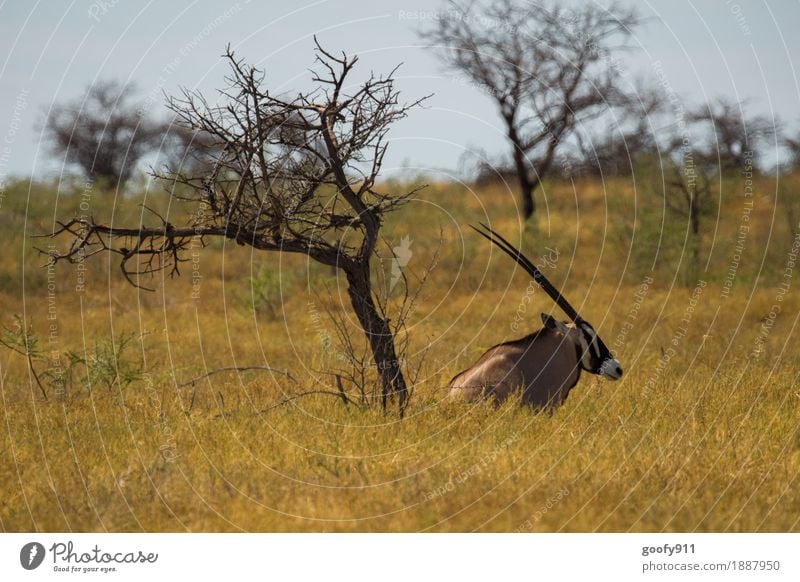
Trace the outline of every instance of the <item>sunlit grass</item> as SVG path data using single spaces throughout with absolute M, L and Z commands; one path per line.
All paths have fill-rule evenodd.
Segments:
M 149 294 L 127 286 L 108 257 L 96 257 L 88 266 L 86 291 L 75 293 L 75 269 L 60 267 L 49 299 L 47 275 L 32 247 L 43 243 L 22 237 L 51 226 L 53 205 L 46 188 L 37 185 L 26 217 L 27 187 L 8 192 L 0 216 L 11 244 L 0 262 L 3 325 L 11 327 L 13 313 L 24 314 L 44 349 L 40 370 L 54 350 L 85 353 L 98 344 L 133 332 L 139 339 L 127 357 L 144 365 L 145 376 L 124 389 L 88 383 L 79 368 L 67 394 L 43 400 L 21 355 L 1 350 L 0 526 L 3 530 L 216 531 L 518 531 L 796 531 L 800 517 L 800 399 L 797 321 L 800 305 L 796 267 L 778 315 L 770 320 L 791 240 L 788 223 L 766 179 L 761 182 L 746 247 L 730 297 L 721 296 L 742 207 L 734 184 L 702 242 L 710 267 L 698 277 L 706 283 L 686 321 L 695 281 L 686 281 L 680 246 L 662 249 L 668 257 L 649 270 L 647 260 L 628 260 L 654 240 L 653 232 L 640 232 L 633 212 L 658 205 L 624 180 L 547 187 L 547 210 L 520 240 L 532 258 L 548 246 L 560 251 L 552 276 L 617 353 L 627 372 L 617 384 L 586 375 L 555 415 L 537 414 L 514 403 L 467 405 L 445 401 L 447 380 L 492 344 L 519 336 L 510 327 L 529 280 L 520 272 L 510 278 L 511 265 L 464 226 L 484 220 L 519 242 L 519 224 L 501 187 L 474 193 L 450 185 L 435 185 L 385 226 L 390 244 L 407 235 L 414 239 L 408 273 L 412 286 L 434 254 L 441 229 L 444 245 L 411 322 L 412 366 L 428 351 L 406 418 L 351 406 L 327 395 L 306 397 L 261 413 L 287 396 L 312 389 L 337 389 L 328 371 L 341 365 L 334 331 L 325 308 L 350 313 L 339 304 L 336 274 L 297 258 L 253 253 L 249 248 L 218 244 L 204 250 L 198 260 L 202 281 L 194 299 L 189 262 L 182 278 L 156 280 L 157 291 Z M 264 267 L 282 275 L 275 310 L 253 310 L 249 281 Z M 288 371 L 297 381 L 266 371 L 221 373 L 193 385 L 187 382 L 219 367 L 254 365 Z M 532 331 L 552 304 L 538 291 L 524 320 Z M 118 200 L 123 216 L 137 217 L 134 199 Z M 646 276 L 654 280 L 645 293 L 636 293 Z M 681 223 L 672 217 L 669 225 L 680 234 Z

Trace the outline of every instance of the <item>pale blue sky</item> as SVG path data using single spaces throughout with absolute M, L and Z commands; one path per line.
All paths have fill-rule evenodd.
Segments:
M 394 129 L 387 166 L 391 168 L 407 164 L 422 169 L 454 169 L 466 146 L 479 146 L 494 154 L 506 147 L 492 102 L 477 89 L 446 72 L 434 57 L 432 49 L 422 45 L 415 32 L 444 4 L 431 0 L 357 2 L 353 0 L 301 0 L 295 3 L 271 1 L 191 0 L 155 1 L 111 0 L 35 1 L 7 0 L 0 3 L 0 177 L 32 173 L 43 177 L 61 171 L 40 147 L 36 122 L 53 102 L 78 97 L 89 83 L 110 78 L 135 82 L 155 112 L 164 113 L 161 89 L 173 94 L 181 85 L 210 92 L 221 85 L 225 69 L 219 57 L 228 41 L 244 58 L 266 69 L 271 87 L 293 89 L 308 83 L 315 33 L 327 48 L 361 55 L 361 73 L 387 71 L 399 62 L 405 62 L 398 75 L 399 85 L 408 100 L 435 92 L 426 109 L 416 112 Z M 652 62 L 659 61 L 672 88 L 695 103 L 717 95 L 752 99 L 751 111 L 781 117 L 796 131 L 800 117 L 800 86 L 793 62 L 800 54 L 800 39 L 795 31 L 800 21 L 800 1 L 661 0 L 637 3 L 648 21 L 635 38 L 639 48 L 625 58 L 632 75 L 652 74 Z

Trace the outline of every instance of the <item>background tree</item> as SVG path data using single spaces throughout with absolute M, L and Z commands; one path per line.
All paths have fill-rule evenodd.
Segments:
M 766 117 L 746 114 L 746 102 L 736 102 L 723 97 L 718 97 L 707 104 L 699 106 L 688 118 L 703 130 L 703 135 L 708 136 L 708 141 L 705 145 L 706 149 L 717 154 L 724 169 L 733 169 L 742 170 L 749 166 L 755 166 L 761 154 L 760 149 L 766 137 L 773 133 L 773 125 Z
M 644 179 L 654 184 L 653 190 L 662 200 L 662 205 L 667 215 L 663 217 L 658 233 L 659 239 L 671 229 L 667 225 L 668 216 L 672 215 L 676 234 L 680 233 L 683 243 L 681 248 L 688 251 L 687 268 L 685 274 L 687 283 L 694 283 L 699 275 L 703 237 L 707 228 L 713 223 L 707 220 L 720 205 L 722 175 L 727 168 L 732 168 L 732 160 L 724 161 L 725 157 L 714 145 L 713 133 L 710 138 L 707 130 L 711 129 L 706 118 L 690 112 L 686 117 L 687 123 L 672 123 L 661 128 L 657 146 L 659 155 L 649 166 L 650 171 Z M 690 107 L 681 107 L 680 111 L 691 111 Z M 748 167 L 744 156 L 742 168 Z
M 789 168 L 794 169 L 800 169 L 800 132 L 795 137 L 783 136 L 782 141 L 788 155 L 788 158 L 786 163 Z
M 800 169 L 800 132 L 793 137 L 782 135 L 782 141 L 787 157 L 784 166 L 789 172 L 782 172 L 778 188 L 778 197 L 782 204 L 789 229 L 790 239 L 793 241 L 796 232 L 800 231 L 800 183 L 798 183 L 797 174 Z
M 140 275 L 167 269 L 176 274 L 193 239 L 223 237 L 260 250 L 303 254 L 315 261 L 341 270 L 346 278 L 348 298 L 369 343 L 380 381 L 383 408 L 390 395 L 397 395 L 402 414 L 408 393 L 388 316 L 378 306 L 371 279 L 370 260 L 375 253 L 384 216 L 402 206 L 414 192 L 387 193 L 376 184 L 387 147 L 385 139 L 390 127 L 418 103 L 400 104 L 392 73 L 356 84 L 349 78 L 358 57 L 334 56 L 317 45 L 316 89 L 293 96 L 275 96 L 264 87 L 264 73 L 236 58 L 229 47 L 226 54 L 231 71 L 221 104 L 212 105 L 200 94 L 187 91 L 167 103 L 181 125 L 189 132 L 200 132 L 218 154 L 212 172 L 184 165 L 178 170 L 158 175 L 174 184 L 176 197 L 192 204 L 192 220 L 184 226 L 174 226 L 162 217 L 160 226 L 116 227 L 78 218 L 64 223 L 53 234 L 73 237 L 69 249 L 52 255 L 52 260 L 74 262 L 94 252 L 107 251 L 119 256 L 123 275 L 136 285 Z
M 641 82 L 635 91 L 625 97 L 616 109 L 614 123 L 603 125 L 596 135 L 583 135 L 583 131 L 576 132 L 577 144 L 574 160 L 570 160 L 570 153 L 565 154 L 570 163 L 561 165 L 571 168 L 574 173 L 598 176 L 627 175 L 634 171 L 636 163 L 646 156 L 658 156 L 664 144 L 660 143 L 658 128 L 665 110 L 665 101 L 661 92 Z
M 44 122 L 44 131 L 54 154 L 64 157 L 67 162 L 78 166 L 85 177 L 94 181 L 103 180 L 120 187 L 128 180 L 141 158 L 157 147 L 164 130 L 162 125 L 146 117 L 143 106 L 133 100 L 134 91 L 132 87 L 112 80 L 91 85 L 83 98 L 54 106 Z
M 163 133 L 155 166 L 166 168 L 168 173 L 181 173 L 188 174 L 211 173 L 222 153 L 217 142 L 213 136 L 204 131 L 189 129 L 177 119 L 163 125 Z
M 680 164 L 673 164 L 668 162 L 664 170 L 665 174 L 665 181 L 663 193 L 665 205 L 668 210 L 686 220 L 688 224 L 689 270 L 687 282 L 695 281 L 700 267 L 700 256 L 704 223 L 702 221 L 713 209 L 715 199 L 714 180 L 714 164 L 685 160 Z
M 535 211 L 534 192 L 552 166 L 560 145 L 582 124 L 602 114 L 621 99 L 621 80 L 614 54 L 621 49 L 639 20 L 635 11 L 615 4 L 605 8 L 592 4 L 564 8 L 552 3 L 543 4 L 512 0 L 495 0 L 490 2 L 452 2 L 433 28 L 422 33 L 423 37 L 440 49 L 441 57 L 448 67 L 466 75 L 494 100 L 504 124 L 521 193 L 524 218 L 529 218 Z

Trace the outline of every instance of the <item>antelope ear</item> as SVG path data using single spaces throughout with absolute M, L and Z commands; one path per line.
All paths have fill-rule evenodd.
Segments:
M 546 328 L 555 331 L 559 331 L 559 325 L 558 327 L 559 322 L 553 317 L 545 313 L 541 313 L 541 318 L 543 323 Z
M 543 322 L 546 328 L 552 331 L 554 331 L 566 336 L 570 331 L 570 325 L 557 320 L 553 317 L 549 315 L 542 313 L 541 316 Z

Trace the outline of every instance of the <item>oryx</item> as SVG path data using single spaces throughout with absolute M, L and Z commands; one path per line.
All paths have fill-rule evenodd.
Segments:
M 572 321 L 563 322 L 545 314 L 540 315 L 545 327 L 523 338 L 494 346 L 485 352 L 476 363 L 454 377 L 449 384 L 451 397 L 471 399 L 494 397 L 499 403 L 517 390 L 522 390 L 522 401 L 533 406 L 552 409 L 562 404 L 578 381 L 582 370 L 617 381 L 622 375 L 622 368 L 590 324 L 584 320 L 532 262 L 501 236 L 485 225 L 481 225 L 486 232 L 472 228 L 496 245 L 515 260 L 561 308 Z

